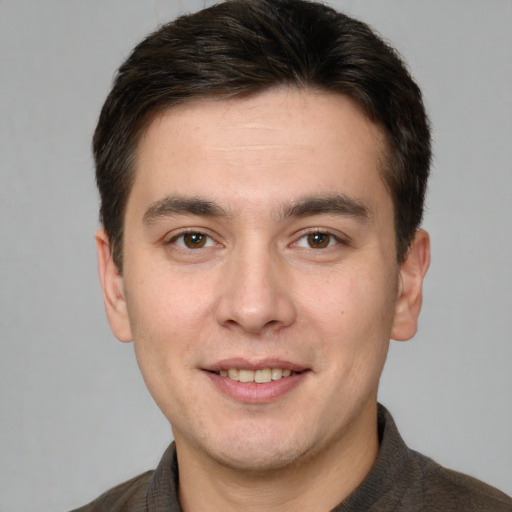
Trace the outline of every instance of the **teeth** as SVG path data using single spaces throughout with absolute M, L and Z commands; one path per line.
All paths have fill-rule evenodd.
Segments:
M 238 380 L 243 383 L 252 382 L 254 381 L 254 376 L 255 372 L 251 370 L 245 370 L 241 369 L 240 371 L 239 369 L 239 376 Z
M 266 383 L 271 381 L 271 370 L 269 369 L 261 369 L 263 370 L 258 370 L 255 372 L 255 376 L 254 378 L 255 382 L 260 383 Z
M 220 370 L 219 375 L 223 377 L 227 377 L 233 380 L 245 383 L 255 382 L 258 383 L 267 383 L 287 377 L 291 376 L 292 374 L 291 370 L 276 368 L 266 368 L 253 371 L 253 370 L 231 368 L 226 370 Z
M 237 369 L 229 369 L 228 372 L 228 376 L 233 380 L 239 381 L 239 370 Z
M 274 368 L 276 369 L 272 369 L 271 374 L 271 379 L 274 380 L 278 380 L 282 378 L 283 376 L 283 370 L 278 368 Z

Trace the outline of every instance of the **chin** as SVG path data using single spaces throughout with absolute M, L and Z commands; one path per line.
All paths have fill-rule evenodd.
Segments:
M 217 463 L 227 468 L 238 472 L 259 473 L 267 473 L 284 469 L 293 465 L 302 459 L 304 455 L 300 450 L 294 449 L 286 450 L 280 449 L 270 450 L 262 448 L 250 447 L 248 450 L 243 447 L 240 449 L 213 454 Z
M 239 429 L 236 433 L 232 432 L 221 439 L 217 438 L 216 442 L 204 447 L 205 451 L 208 451 L 211 458 L 224 467 L 243 472 L 268 472 L 283 469 L 303 460 L 311 450 L 313 444 L 303 432 L 299 438 L 289 431 L 277 427 L 264 429 L 260 426 L 251 428 Z

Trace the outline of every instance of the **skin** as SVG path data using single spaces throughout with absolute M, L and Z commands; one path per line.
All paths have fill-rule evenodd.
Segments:
M 101 228 L 97 234 L 100 273 L 107 314 L 114 333 L 121 341 L 133 341 L 139 365 L 149 391 L 171 424 L 176 443 L 180 470 L 180 499 L 185 510 L 231 510 L 330 510 L 360 484 L 371 468 L 378 451 L 376 416 L 377 387 L 391 339 L 406 340 L 415 334 L 421 303 L 422 282 L 429 263 L 429 242 L 427 233 L 418 230 L 405 263 L 397 265 L 392 201 L 380 175 L 383 135 L 348 98 L 323 92 L 275 89 L 246 99 L 193 101 L 165 112 L 152 121 L 139 144 L 134 185 L 127 204 L 122 275 L 112 261 L 108 239 Z M 273 394 L 260 393 L 254 384 L 227 392 L 211 372 L 223 366 L 269 367 L 269 360 L 301 370 L 289 388 Z

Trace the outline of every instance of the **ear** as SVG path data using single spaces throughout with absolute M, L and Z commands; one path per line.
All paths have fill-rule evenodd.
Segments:
M 98 262 L 98 271 L 103 293 L 105 309 L 109 323 L 114 334 L 121 342 L 128 342 L 132 340 L 132 336 L 124 292 L 123 278 L 113 259 L 109 240 L 104 228 L 99 228 L 96 233 L 95 239 L 96 239 Z
M 430 241 L 428 233 L 423 230 L 418 230 L 410 247 L 406 260 L 402 263 L 399 274 L 399 287 L 391 336 L 394 340 L 403 341 L 409 340 L 416 334 L 419 314 L 421 309 L 422 301 L 422 292 L 423 280 L 430 263 Z

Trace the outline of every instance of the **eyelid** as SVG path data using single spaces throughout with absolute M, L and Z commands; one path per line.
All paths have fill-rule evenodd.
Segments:
M 170 245 L 174 244 L 179 248 L 183 250 L 187 250 L 196 251 L 200 249 L 208 248 L 214 246 L 220 246 L 221 244 L 207 230 L 200 228 L 184 228 L 177 231 L 171 233 L 164 237 L 164 245 Z M 176 241 L 188 234 L 196 234 L 201 235 L 209 239 L 213 244 L 207 242 L 208 245 L 200 247 L 194 249 L 187 247 L 183 244 L 177 244 Z
M 314 249 L 311 247 L 308 248 L 317 251 L 328 249 L 336 245 L 349 246 L 351 245 L 350 237 L 336 230 L 336 231 L 331 229 L 318 227 L 319 228 L 312 228 L 304 230 L 298 233 L 298 236 L 295 237 L 295 241 L 290 245 L 299 247 L 298 244 L 299 241 L 304 239 L 310 235 L 321 234 L 332 237 L 336 243 L 331 245 L 331 244 L 324 248 L 320 248 Z

